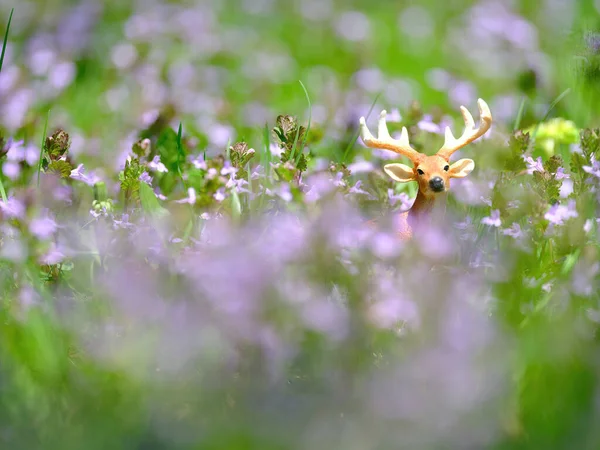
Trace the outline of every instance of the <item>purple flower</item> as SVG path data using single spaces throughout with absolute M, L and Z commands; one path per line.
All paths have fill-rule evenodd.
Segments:
M 570 200 L 566 206 L 558 204 L 551 206 L 549 210 L 545 213 L 544 218 L 549 221 L 553 224 L 558 225 L 564 224 L 564 221 L 570 218 L 574 218 L 578 217 L 575 200 Z
M 145 171 L 140 175 L 139 180 L 139 181 L 143 182 L 149 185 L 151 185 L 153 180 L 151 176 L 148 174 L 149 173 Z
M 590 158 L 591 166 L 584 166 L 582 167 L 585 172 L 590 174 L 598 178 L 600 178 L 600 161 L 596 160 L 594 155 L 592 154 Z
M 502 223 L 500 217 L 500 211 L 496 209 L 497 210 L 492 210 L 492 211 L 489 217 L 484 217 L 481 221 L 482 224 L 495 227 L 500 227 Z
M 230 178 L 226 184 L 226 188 L 230 189 L 234 189 L 237 193 L 245 192 L 246 193 L 250 193 L 250 191 L 242 186 L 248 185 L 248 182 L 244 179 L 238 179 L 235 177 L 235 173 L 232 173 Z
M 269 150 L 273 156 L 275 156 L 279 157 L 283 153 L 283 149 L 278 145 L 274 143 L 270 143 L 269 146 Z
M 96 176 L 93 172 L 86 174 L 84 171 L 84 164 L 79 164 L 75 170 L 74 168 L 71 172 L 70 177 L 76 180 L 81 181 L 90 186 L 92 186 L 101 181 L 99 177 Z
M 226 197 L 224 188 L 219 188 L 215 194 L 213 196 L 217 202 L 222 202 Z
M 504 235 L 507 235 L 512 237 L 516 239 L 522 236 L 524 234 L 523 233 L 519 224 L 515 222 L 515 223 L 512 224 L 510 228 L 507 228 L 502 231 Z
M 436 134 L 442 133 L 442 129 L 439 124 L 434 123 L 431 115 L 426 114 L 417 124 L 418 128 L 424 131 Z
M 333 185 L 339 187 L 343 187 L 347 185 L 343 179 L 343 174 L 342 172 L 338 172 L 336 175 L 332 180 Z
M 572 153 L 576 153 L 581 154 L 582 152 L 581 146 L 580 143 L 574 143 L 569 145 L 569 151 Z
M 394 160 L 397 158 L 397 154 L 388 150 L 382 149 L 373 149 L 372 148 L 371 153 L 374 157 L 384 160 Z M 393 138 L 398 139 L 400 134 L 396 133 L 391 135 Z M 361 139 L 361 141 L 359 141 L 362 146 L 365 147 L 364 144 Z
M 4 175 L 12 180 L 16 180 L 19 176 L 21 172 L 21 168 L 19 164 L 19 163 L 12 161 L 7 160 L 3 165 L 2 167 L 2 171 Z
M 379 258 L 384 259 L 393 258 L 397 256 L 403 247 L 397 236 L 386 233 L 380 232 L 373 235 L 370 241 L 370 247 L 372 252 Z
M 369 161 L 356 161 L 348 166 L 348 168 L 353 174 L 358 173 L 370 172 L 374 169 L 374 165 Z
M 193 164 L 195 168 L 205 170 L 207 170 L 207 164 L 205 160 L 204 159 L 203 155 L 199 155 L 196 157 L 191 159 L 191 163 Z
M 30 222 L 29 227 L 30 232 L 39 239 L 44 240 L 48 239 L 53 236 L 53 235 L 57 229 L 57 223 L 51 218 L 47 216 L 34 219 Z
M 439 227 L 429 224 L 430 225 L 421 224 L 417 229 L 413 228 L 413 232 L 419 244 L 419 248 L 423 254 L 431 258 L 439 259 L 443 259 L 451 256 L 456 249 L 453 241 L 446 231 Z
M 266 188 L 265 191 L 266 195 L 273 196 L 278 196 L 286 202 L 290 202 L 293 198 L 289 184 L 285 183 L 280 183 L 275 190 L 273 190 Z
M 394 108 L 390 111 L 389 111 L 386 117 L 386 120 L 391 123 L 394 122 L 398 123 L 402 121 L 402 116 L 398 108 Z
M 591 296 L 596 290 L 594 285 L 594 281 L 600 270 L 600 264 L 598 263 L 591 264 L 579 261 L 574 268 L 572 273 L 571 286 L 572 291 L 577 295 L 584 296 Z
M 544 172 L 545 170 L 543 167 L 542 157 L 538 157 L 536 161 L 535 159 L 535 162 L 531 156 L 523 157 L 527 167 L 527 173 L 531 175 L 532 174 L 537 171 L 538 172 Z
M 3 149 L 0 149 L 6 151 L 6 155 L 8 160 L 15 161 L 19 161 L 24 160 L 22 156 L 24 152 L 23 146 L 24 140 L 15 141 L 13 138 L 8 138 L 8 139 Z
M 49 250 L 42 256 L 41 261 L 44 264 L 50 265 L 54 265 L 59 263 L 64 260 L 65 254 L 59 250 L 53 241 Z
M 557 180 L 562 179 L 569 179 L 570 177 L 570 175 L 564 173 L 564 169 L 563 167 L 559 167 L 556 172 L 555 177 Z
M 148 163 L 148 167 L 153 170 L 164 173 L 168 172 L 168 170 L 164 164 L 160 161 L 160 156 L 156 155 L 151 162 Z
M 23 219 L 25 212 L 25 207 L 23 203 L 13 197 L 8 197 L 6 204 L 0 199 L 0 209 L 9 217 L 14 218 L 18 218 Z
M 27 310 L 39 304 L 40 304 L 39 294 L 35 290 L 32 286 L 24 286 L 20 289 L 19 298 L 19 302 L 21 307 L 25 310 Z
M 127 214 L 123 214 L 120 220 L 113 218 L 113 225 L 115 229 L 121 228 L 125 229 L 132 228 L 135 226 L 129 220 L 129 215 Z
M 561 198 L 566 198 L 570 196 L 573 193 L 574 189 L 574 184 L 573 182 L 570 178 L 563 181 L 559 190 L 559 194 Z
M 355 184 L 355 185 L 350 188 L 349 193 L 354 194 L 361 194 L 366 195 L 370 198 L 372 198 L 371 194 L 370 194 L 366 191 L 362 190 L 360 187 L 362 183 L 361 180 L 358 180 Z
M 196 200 L 196 192 L 194 188 L 190 187 L 189 189 L 188 187 L 188 197 L 183 199 L 177 200 L 174 202 L 179 203 L 187 203 L 191 205 L 195 204 Z
M 35 145 L 31 144 L 24 147 L 23 145 L 23 141 L 19 141 L 8 145 L 8 151 L 6 155 L 8 161 L 14 162 L 16 163 L 24 161 L 31 166 L 35 164 L 39 159 L 39 155 L 40 151 Z
M 221 170 L 220 173 L 225 176 L 228 175 L 234 175 L 237 173 L 238 169 L 234 167 L 227 161 L 224 166 Z
M 320 174 L 313 175 L 310 179 L 310 184 L 305 192 L 305 200 L 308 202 L 315 202 L 331 191 L 333 187 L 331 182 L 329 178 L 326 174 L 318 173 Z
M 409 210 L 413 202 L 407 194 L 403 192 L 399 194 L 395 194 L 393 189 L 389 188 L 388 191 L 388 199 L 392 207 L 399 201 L 401 202 L 401 210 L 404 211 Z
M 217 177 L 219 173 L 216 168 L 209 168 L 206 175 L 206 179 L 211 180 Z
M 418 325 L 420 318 L 417 306 L 404 292 L 402 288 L 402 279 L 392 273 L 384 273 L 377 274 L 376 280 L 375 291 L 373 295 L 374 301 L 368 311 L 368 316 L 370 320 L 375 326 L 385 329 L 396 328 L 404 322 L 413 325 Z
M 27 249 L 23 242 L 18 238 L 15 239 L 5 240 L 2 247 L 0 249 L 0 257 L 14 262 L 21 262 L 25 260 L 27 256 Z

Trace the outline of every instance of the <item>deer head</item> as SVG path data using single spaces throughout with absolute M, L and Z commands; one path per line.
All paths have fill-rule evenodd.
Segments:
M 420 194 L 426 198 L 431 198 L 448 190 L 451 178 L 462 178 L 468 175 L 475 167 L 474 161 L 470 159 L 461 159 L 453 163 L 449 162 L 451 155 L 458 150 L 482 136 L 490 129 L 492 121 L 491 113 L 488 106 L 484 100 L 479 99 L 478 104 L 481 120 L 479 127 L 475 128 L 473 117 L 463 105 L 460 109 L 465 123 L 465 129 L 461 137 L 456 139 L 448 126 L 445 131 L 445 142 L 435 155 L 429 156 L 418 152 L 410 146 L 406 127 L 402 128 L 401 137 L 397 140 L 390 137 L 386 122 L 386 110 L 381 112 L 378 125 L 378 137 L 376 138 L 370 133 L 366 125 L 364 117 L 360 117 L 360 131 L 363 142 L 368 148 L 386 149 L 407 157 L 412 161 L 413 167 L 398 163 L 384 165 L 384 170 L 391 178 L 398 182 L 418 181 Z

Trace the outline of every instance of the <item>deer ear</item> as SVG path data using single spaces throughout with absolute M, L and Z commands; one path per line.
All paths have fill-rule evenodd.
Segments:
M 397 163 L 392 164 L 388 164 L 384 166 L 384 171 L 393 179 L 398 182 L 407 182 L 415 180 L 414 170 L 408 166 L 403 164 Z
M 474 161 L 470 159 L 461 159 L 452 164 L 449 169 L 449 173 L 451 177 L 456 178 L 461 178 L 465 177 L 474 169 L 475 165 Z

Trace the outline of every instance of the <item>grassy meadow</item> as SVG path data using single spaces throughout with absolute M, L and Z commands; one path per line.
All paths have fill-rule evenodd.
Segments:
M 0 0 L 0 427 L 0 448 L 26 450 L 174 449 L 179 450 L 600 449 L 600 242 L 600 2 L 596 0 L 397 0 L 146 0 L 142 1 Z M 406 126 L 413 148 L 430 156 L 441 147 L 447 125 L 458 137 L 464 128 L 459 107 L 465 105 L 478 123 L 477 98 L 486 100 L 494 118 L 490 132 L 451 157 L 474 159 L 476 168 L 467 178 L 452 180 L 444 216 L 424 225 L 410 242 L 397 239 L 396 217 L 410 208 L 417 193 L 417 183 L 396 183 L 382 171 L 385 163 L 409 161 L 391 152 L 366 148 L 358 134 L 362 115 L 373 133 L 380 110 L 388 110 L 388 128 L 394 137 Z

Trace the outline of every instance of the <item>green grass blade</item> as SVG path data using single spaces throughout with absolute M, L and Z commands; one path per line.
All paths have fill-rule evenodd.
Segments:
M 522 120 L 524 113 L 525 108 L 526 98 L 523 98 L 521 102 L 513 128 L 513 132 L 519 129 L 521 125 Z
M 294 141 L 293 145 L 291 150 L 290 159 L 295 160 L 295 154 L 297 146 L 297 144 L 299 136 L 300 129 L 299 125 L 298 125 Z
M 241 220 L 242 211 L 240 199 L 238 194 L 236 190 L 232 188 L 231 193 L 231 208 L 232 216 L 235 222 L 239 224 L 240 218 Z
M 181 179 L 185 186 L 185 184 L 182 173 L 181 168 L 181 159 L 183 155 L 184 157 L 184 153 L 182 145 L 182 123 L 180 122 L 179 124 L 177 138 L 177 149 L 178 153 L 177 164 L 177 169 Z
M 1 72 L 3 64 L 6 49 L 8 38 L 12 17 L 14 12 L 14 8 L 12 8 L 9 17 L 4 37 L 3 41 L 2 50 L 0 56 L 0 72 Z M 7 196 L 1 177 L 0 178 L 0 194 L 4 203 L 7 203 Z
M 40 151 L 40 155 L 38 164 L 37 175 L 37 185 L 39 188 L 40 179 L 40 175 L 42 167 L 42 163 L 44 155 L 45 147 L 45 143 L 47 135 L 47 133 L 49 118 L 50 110 L 48 110 L 42 136 L 41 146 Z
M 307 126 L 304 136 L 297 159 L 296 158 L 296 163 L 299 163 L 298 162 L 306 144 L 311 125 L 312 115 L 312 106 L 308 92 L 301 80 L 298 81 L 301 85 L 305 93 L 309 108 L 309 114 Z
M 353 138 L 348 145 L 344 152 L 342 162 L 346 162 L 347 158 L 347 156 L 351 148 L 353 147 L 357 140 L 360 134 L 360 130 L 357 130 Z M 378 100 L 382 93 L 378 93 L 373 102 L 365 119 L 368 120 Z
M 8 38 L 11 23 L 14 11 L 14 7 L 10 13 L 9 18 L 6 29 L 3 42 L 2 51 L 0 55 L 0 72 L 1 72 L 3 64 L 6 49 Z
M 271 174 L 270 168 L 271 156 L 272 158 L 270 147 L 270 139 L 269 128 L 267 122 L 265 125 L 263 135 L 263 139 L 264 149 L 263 154 L 261 160 L 261 164 L 265 171 L 265 181 L 270 184 L 270 172 Z

